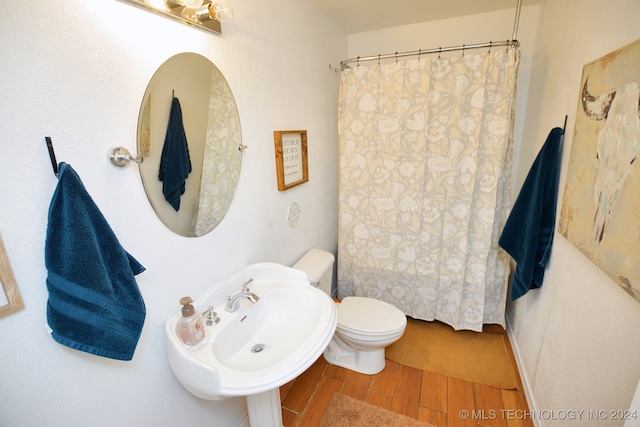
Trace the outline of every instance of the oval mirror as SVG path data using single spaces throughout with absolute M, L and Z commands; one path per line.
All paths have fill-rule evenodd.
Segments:
M 194 53 L 181 53 L 170 58 L 160 66 L 151 79 L 143 98 L 138 121 L 138 153 L 144 157 L 139 169 L 146 194 L 154 210 L 162 222 L 175 233 L 190 237 L 202 236 L 215 228 L 224 217 L 233 199 L 241 168 L 242 144 L 240 122 L 236 104 L 230 88 L 220 70 L 205 57 Z

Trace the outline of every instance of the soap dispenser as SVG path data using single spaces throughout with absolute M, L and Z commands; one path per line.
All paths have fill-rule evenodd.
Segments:
M 195 310 L 192 304 L 193 300 L 188 295 L 180 299 L 180 303 L 182 306 L 182 317 L 179 319 L 177 328 L 179 336 L 186 345 L 194 345 L 200 342 L 205 336 L 205 329 L 202 323 L 201 316 L 195 312 Z

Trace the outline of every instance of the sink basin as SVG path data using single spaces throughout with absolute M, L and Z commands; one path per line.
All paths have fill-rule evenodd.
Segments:
M 167 320 L 165 327 L 168 357 L 173 372 L 183 386 L 194 395 L 206 400 L 220 400 L 233 396 L 248 396 L 276 390 L 303 372 L 320 356 L 331 340 L 337 324 L 337 309 L 331 298 L 320 290 L 310 285 L 306 273 L 274 263 L 262 263 L 247 266 L 224 280 L 214 284 L 200 297 L 194 300 L 194 306 L 197 312 L 203 312 L 211 305 L 218 314 L 221 322 L 211 326 L 205 326 L 207 332 L 204 340 L 191 347 L 181 341 L 175 329 L 181 315 L 179 311 Z M 236 311 L 228 312 L 224 309 L 227 295 L 233 295 L 242 290 L 242 284 L 250 280 L 249 289 L 260 298 L 255 304 L 246 299 L 241 300 Z

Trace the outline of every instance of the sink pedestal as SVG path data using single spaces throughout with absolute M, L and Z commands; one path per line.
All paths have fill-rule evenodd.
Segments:
M 247 403 L 250 423 L 251 427 L 283 427 L 282 420 L 282 414 L 279 390 L 279 388 L 274 389 L 266 392 L 247 396 Z

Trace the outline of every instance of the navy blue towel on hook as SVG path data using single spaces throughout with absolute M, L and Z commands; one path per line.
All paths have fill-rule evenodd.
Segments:
M 525 294 L 531 289 L 538 288 L 542 286 L 545 267 L 549 259 L 554 235 L 558 189 L 558 182 L 561 159 L 561 144 L 563 129 L 554 127 L 549 134 L 542 148 L 536 158 L 527 176 L 520 192 L 514 204 L 499 240 L 499 245 L 513 258 L 517 265 L 514 275 L 511 291 L 511 301 L 515 300 Z
M 175 211 L 178 211 L 180 207 L 180 199 L 186 190 L 185 182 L 192 169 L 189 153 L 186 135 L 184 128 L 181 107 L 178 98 L 173 97 L 168 125 L 160 162 L 158 179 L 163 182 L 163 194 L 168 203 L 172 206 Z
M 141 264 L 123 249 L 108 223 L 88 193 L 76 172 L 68 164 L 61 162 L 59 166 L 59 180 L 50 204 L 45 245 L 45 264 L 48 271 L 46 282 L 49 295 L 47 306 L 47 320 L 53 338 L 59 343 L 74 349 L 109 358 L 121 360 L 131 360 L 144 324 L 146 309 L 134 276 L 146 270 Z

